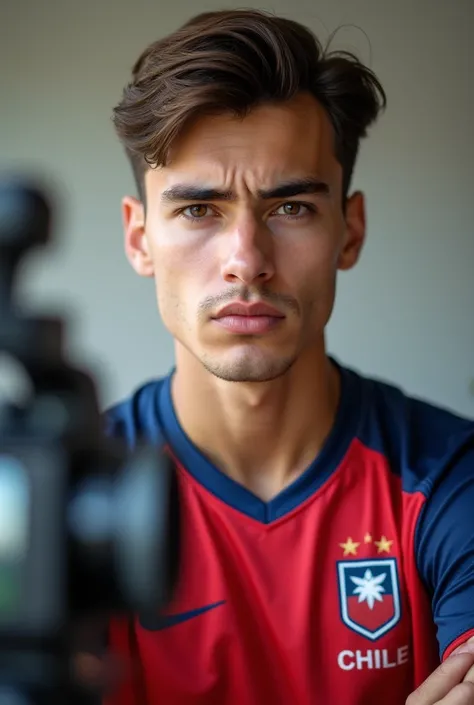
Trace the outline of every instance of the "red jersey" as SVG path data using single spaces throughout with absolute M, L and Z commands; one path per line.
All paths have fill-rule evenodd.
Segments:
M 372 705 L 400 705 L 455 647 L 474 634 L 474 422 L 408 397 L 395 388 L 340 367 L 342 382 L 341 400 L 332 431 L 318 457 L 296 481 L 267 503 L 222 473 L 190 442 L 176 418 L 170 392 L 170 377 L 148 383 L 106 413 L 108 434 L 125 438 L 131 449 L 139 438 L 171 449 L 179 480 L 183 520 L 182 569 L 177 592 L 166 612 L 147 619 L 138 614 L 132 622 L 114 620 L 110 626 L 110 648 L 124 657 L 139 657 L 139 672 L 107 701 L 113 705 Z

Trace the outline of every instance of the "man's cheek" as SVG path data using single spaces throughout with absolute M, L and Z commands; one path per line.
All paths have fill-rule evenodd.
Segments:
M 175 322 L 184 319 L 183 300 L 184 296 L 180 289 L 180 278 L 173 271 L 161 269 L 155 277 L 158 309 L 163 322 L 165 326 L 172 329 Z

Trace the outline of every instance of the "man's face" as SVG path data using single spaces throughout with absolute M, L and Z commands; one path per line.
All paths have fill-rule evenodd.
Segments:
M 302 95 L 285 104 L 259 107 L 242 120 L 229 115 L 204 117 L 192 125 L 174 146 L 168 166 L 148 171 L 145 177 L 147 204 L 146 223 L 142 205 L 133 198 L 125 198 L 123 208 L 127 255 L 139 275 L 155 277 L 158 305 L 164 323 L 177 342 L 179 355 L 193 355 L 214 375 L 230 381 L 266 381 L 284 374 L 303 354 L 324 345 L 324 330 L 334 305 L 336 270 L 350 268 L 356 262 L 364 237 L 364 208 L 361 194 L 349 198 L 344 214 L 342 204 L 342 170 L 334 155 L 334 132 L 324 111 L 311 96 Z

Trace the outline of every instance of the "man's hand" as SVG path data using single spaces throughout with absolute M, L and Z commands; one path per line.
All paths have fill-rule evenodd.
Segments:
M 412 693 L 406 701 L 406 705 L 474 705 L 474 641 L 470 641 L 457 649 L 437 668 L 417 690 Z

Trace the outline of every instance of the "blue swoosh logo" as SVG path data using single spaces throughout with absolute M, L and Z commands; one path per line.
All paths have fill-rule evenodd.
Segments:
M 197 617 L 226 603 L 224 601 L 220 601 L 192 610 L 177 614 L 154 616 L 150 618 L 149 616 L 141 616 L 139 620 L 142 627 L 148 631 L 158 631 L 172 627 Z

